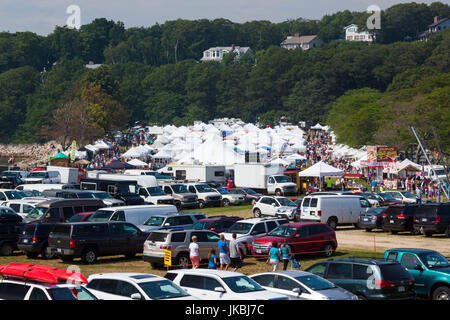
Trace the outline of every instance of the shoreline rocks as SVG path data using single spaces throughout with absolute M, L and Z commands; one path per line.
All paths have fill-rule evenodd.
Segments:
M 12 155 L 16 158 L 20 158 L 21 160 L 15 162 L 21 169 L 28 170 L 48 165 L 50 157 L 56 155 L 58 152 L 63 151 L 62 145 L 54 141 L 51 141 L 44 144 L 0 144 L 0 157 L 10 158 Z

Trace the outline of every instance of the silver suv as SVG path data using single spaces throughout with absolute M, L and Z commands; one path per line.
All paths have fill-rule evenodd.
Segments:
M 158 230 L 150 233 L 150 234 L 144 244 L 143 253 L 143 260 L 149 262 L 153 268 L 157 268 L 163 266 L 164 262 L 164 256 L 165 250 L 171 250 L 172 266 L 186 266 L 190 265 L 189 248 L 192 236 L 197 236 L 197 243 L 199 247 L 200 260 L 206 260 L 210 250 L 213 248 L 218 250 L 219 235 L 217 233 L 207 230 Z
M 179 212 L 177 213 L 170 213 L 151 216 L 140 228 L 141 230 L 146 231 L 154 231 L 162 229 L 180 229 L 178 230 L 187 229 L 192 229 L 193 224 L 195 224 L 198 220 L 207 218 L 204 213 L 196 212 Z

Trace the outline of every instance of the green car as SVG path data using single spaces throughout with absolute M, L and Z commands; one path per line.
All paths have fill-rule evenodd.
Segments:
M 408 271 L 413 277 L 415 281 L 415 291 L 417 295 L 422 295 L 434 300 L 450 300 L 450 262 L 438 252 L 432 250 L 418 249 L 390 249 L 385 252 L 384 258 L 388 260 L 394 260 L 400 262 Z

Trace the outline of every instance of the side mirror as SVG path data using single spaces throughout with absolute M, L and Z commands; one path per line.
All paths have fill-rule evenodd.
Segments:
M 170 225 L 170 223 L 166 223 L 165 222 L 164 227 L 169 227 Z
M 276 207 L 276 204 L 274 203 L 270 204 L 274 207 Z
M 135 293 L 131 295 L 131 299 L 134 300 L 142 300 L 142 297 L 140 293 Z
M 215 287 L 214 290 L 215 292 L 224 293 L 225 293 L 225 289 L 222 287 Z
M 295 288 L 291 291 L 293 292 L 297 294 L 297 295 L 301 295 L 302 292 L 300 288 Z
M 422 265 L 418 264 L 414 267 L 414 270 L 423 271 L 424 269 Z

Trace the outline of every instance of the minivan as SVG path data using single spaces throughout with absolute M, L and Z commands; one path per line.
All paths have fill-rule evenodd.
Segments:
M 368 200 L 361 196 L 339 195 L 315 195 L 313 196 L 308 196 L 304 198 L 301 207 L 301 213 L 300 217 L 301 221 L 311 221 L 325 223 L 333 229 L 336 229 L 337 225 L 344 225 L 352 224 L 357 226 L 359 214 L 366 212 L 372 206 Z
M 30 173 L 30 175 L 26 178 L 24 180 L 25 183 L 60 183 L 61 181 L 61 177 L 59 172 L 57 171 L 35 171 Z
M 104 207 L 103 201 L 99 199 L 52 199 L 50 200 L 41 202 L 28 214 L 25 221 L 30 222 L 46 222 L 50 223 L 65 222 L 75 214 L 81 212 L 96 211 L 96 210 Z
M 172 205 L 142 205 L 138 206 L 129 206 L 106 208 L 101 209 L 96 211 L 89 219 L 90 222 L 118 221 L 122 221 L 132 223 L 140 229 L 144 224 L 150 217 L 155 215 L 173 213 L 177 213 L 178 211 L 176 207 Z M 144 230 L 145 228 L 141 229 Z

